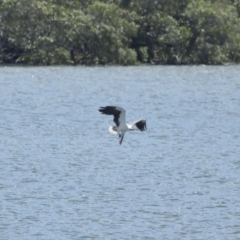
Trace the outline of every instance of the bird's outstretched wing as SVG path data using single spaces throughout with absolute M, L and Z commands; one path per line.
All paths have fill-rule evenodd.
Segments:
M 140 120 L 135 121 L 128 123 L 127 122 L 127 126 L 131 129 L 132 129 L 134 125 L 141 131 L 145 131 L 147 128 L 146 124 L 146 120 L 142 119 Z
M 107 106 L 105 107 L 101 107 L 99 108 L 99 112 L 102 112 L 100 113 L 108 115 L 112 115 L 114 116 L 113 120 L 118 128 L 120 124 L 125 124 L 125 110 L 123 108 L 115 106 Z

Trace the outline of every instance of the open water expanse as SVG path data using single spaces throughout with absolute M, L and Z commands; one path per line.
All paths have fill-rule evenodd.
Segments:
M 240 240 L 240 66 L 180 66 L 96 67 L 18 67 L 0 67 L 0 240 L 23 240 L 44 239 L 48 240 L 83 239 L 186 240 Z M 134 131 L 126 133 L 123 143 L 119 145 L 117 136 L 109 133 L 108 128 L 112 123 L 112 116 L 101 115 L 97 108 L 108 105 L 117 105 L 126 108 L 126 119 L 131 121 L 143 118 L 147 120 L 147 132 Z

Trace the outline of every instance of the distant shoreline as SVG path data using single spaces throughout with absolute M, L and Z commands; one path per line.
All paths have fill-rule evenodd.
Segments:
M 36 0 L 27 4 L 22 0 L 7 0 L 0 3 L 0 64 L 24 64 L 36 66 L 61 65 L 110 65 L 108 64 L 127 66 L 146 64 L 161 65 L 221 65 L 231 63 L 240 63 L 240 1 L 235 0 L 227 1 L 200 0 L 196 1 L 187 0 L 179 1 L 128 1 L 124 0 L 114 1 L 107 0 L 51 1 Z

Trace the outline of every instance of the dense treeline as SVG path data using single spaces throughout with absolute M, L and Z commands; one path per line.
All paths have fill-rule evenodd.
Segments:
M 179 1 L 173 0 L 67 0 L 0 0 L 0 63 L 18 63 L 42 65 L 59 64 L 105 64 L 109 63 L 126 65 L 144 62 L 159 64 L 221 64 L 227 62 L 240 62 L 240 0 L 183 0 Z

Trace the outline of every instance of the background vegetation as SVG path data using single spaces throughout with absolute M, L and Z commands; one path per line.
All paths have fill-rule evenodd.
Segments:
M 127 65 L 140 63 L 171 64 L 221 64 L 227 62 L 240 62 L 240 0 L 183 0 L 179 1 L 173 0 L 67 0 L 0 0 L 0 63 L 19 63 L 39 65 L 62 64 L 118 64 Z

